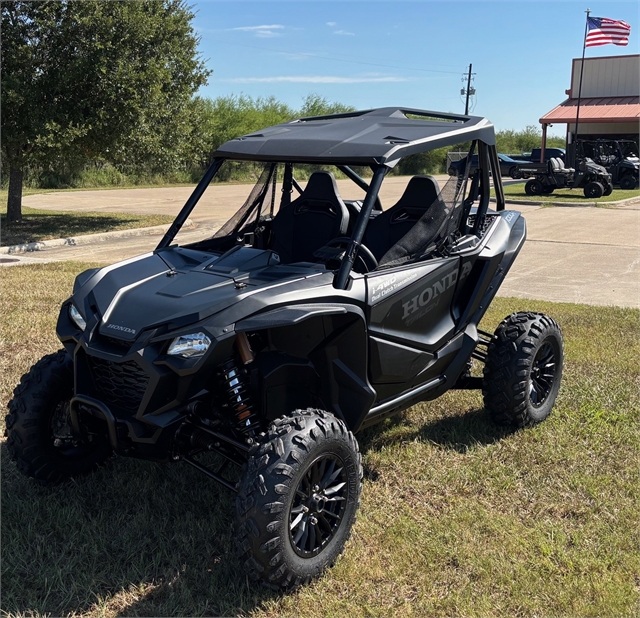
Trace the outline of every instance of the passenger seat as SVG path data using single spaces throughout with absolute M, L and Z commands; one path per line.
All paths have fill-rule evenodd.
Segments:
M 402 196 L 396 204 L 369 222 L 362 243 L 370 249 L 378 261 L 382 258 L 389 249 L 402 239 L 435 202 L 439 202 L 444 209 L 444 205 L 440 195 L 439 185 L 433 176 L 419 175 L 411 178 Z

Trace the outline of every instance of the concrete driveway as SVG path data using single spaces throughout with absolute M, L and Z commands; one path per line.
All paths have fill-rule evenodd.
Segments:
M 500 290 L 500 295 L 564 302 L 640 307 L 640 204 L 617 209 L 564 207 L 513 206 L 513 210 L 520 210 L 526 218 L 528 226 L 528 240 Z M 87 191 L 42 194 L 24 197 L 24 205 L 36 208 L 63 210 L 151 213 L 176 215 L 191 192 L 193 187 Z M 194 230 L 181 232 L 180 241 L 185 243 L 208 237 L 241 206 L 249 191 L 248 185 L 211 185 L 190 217 L 199 226 Z M 142 236 L 77 247 L 53 248 L 29 255 L 30 262 L 38 260 L 71 260 L 115 262 L 153 249 L 159 240 L 158 236 Z M 391 205 L 400 197 L 408 179 L 400 177 L 388 177 L 383 184 L 381 195 L 383 205 Z M 339 180 L 338 184 L 342 197 L 349 199 L 361 199 L 364 193 L 348 180 Z M 438 182 L 444 183 L 449 178 L 441 175 Z

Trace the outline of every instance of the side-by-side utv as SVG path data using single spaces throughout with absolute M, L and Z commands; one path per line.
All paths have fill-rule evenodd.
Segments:
M 417 403 L 432 400 L 451 389 L 482 389 L 486 410 L 495 421 L 517 427 L 537 423 L 549 416 L 559 390 L 563 365 L 563 340 L 557 324 L 548 316 L 531 312 L 511 314 L 492 335 L 477 328 L 526 239 L 525 219 L 516 211 L 505 210 L 493 126 L 487 119 L 402 108 L 387 108 L 291 121 L 231 140 L 215 151 L 213 163 L 154 252 L 78 275 L 71 297 L 62 305 L 56 332 L 65 349 L 39 360 L 17 385 L 7 419 L 8 450 L 22 472 L 47 485 L 92 471 L 113 453 L 156 461 L 179 462 L 196 468 L 236 494 L 237 542 L 242 563 L 252 577 L 284 590 L 312 580 L 337 559 L 352 529 L 360 499 L 363 475 L 356 432 Z M 255 173 L 257 182 L 236 214 L 212 236 L 183 244 L 175 242 L 181 227 L 212 180 L 228 166 Z M 402 158 L 462 142 L 468 149 L 467 161 L 478 154 L 478 167 L 470 177 L 468 167 L 442 185 L 426 174 L 411 177 L 397 202 L 381 204 L 379 193 L 385 177 Z M 342 199 L 334 175 L 350 178 L 365 199 Z M 217 459 L 240 467 L 240 473 L 211 467 Z M 495 185 L 496 210 L 490 210 L 490 171 Z M 482 377 L 471 372 L 473 358 L 485 365 Z

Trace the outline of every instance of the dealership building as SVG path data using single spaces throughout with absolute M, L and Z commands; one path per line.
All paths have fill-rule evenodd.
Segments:
M 632 55 L 588 58 L 584 59 L 578 131 L 578 139 L 630 139 L 638 143 L 640 130 L 640 54 Z M 570 87 L 566 92 L 568 98 L 546 114 L 540 120 L 543 132 L 543 145 L 546 141 L 547 128 L 552 125 L 566 124 L 568 160 L 573 161 L 573 148 L 576 138 L 576 118 L 582 58 L 573 59 Z

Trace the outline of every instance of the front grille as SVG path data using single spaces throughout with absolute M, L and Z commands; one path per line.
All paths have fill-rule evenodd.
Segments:
M 133 411 L 137 410 L 144 396 L 149 381 L 149 377 L 136 362 L 132 361 L 118 363 L 94 357 L 89 357 L 89 365 L 97 391 L 107 405 L 112 405 Z

